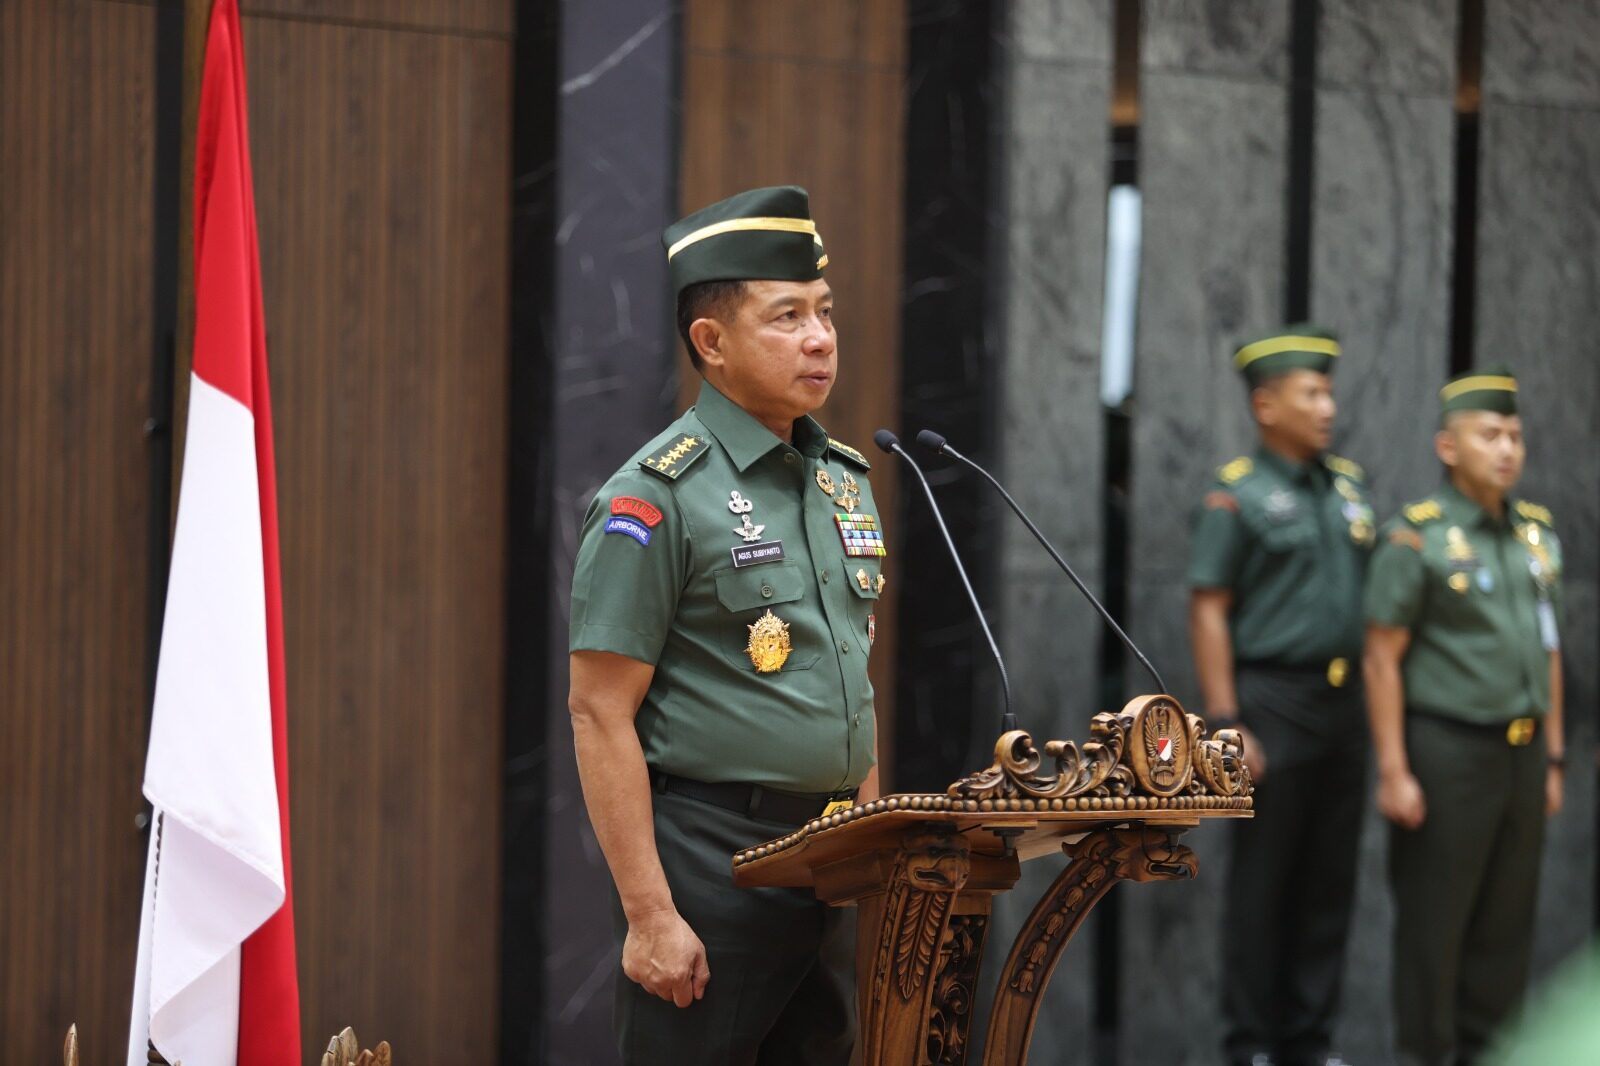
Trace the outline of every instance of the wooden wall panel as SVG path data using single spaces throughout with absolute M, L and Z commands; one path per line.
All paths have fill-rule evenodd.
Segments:
M 511 45 L 505 41 L 271 18 L 245 18 L 252 133 L 279 461 L 297 914 L 306 1053 L 346 1023 L 368 1040 L 389 1039 L 407 1061 L 492 1061 L 496 1051 L 501 760 Z
M 137 827 L 145 734 L 148 480 L 145 433 L 153 368 L 151 251 L 154 181 L 156 13 L 151 9 L 111 3 L 11 0 L 0 5 L 0 502 L 0 932 L 0 1028 L 8 1060 L 55 1062 L 67 1024 L 79 1022 L 86 1050 L 97 1060 L 114 1061 L 125 1045 L 146 845 Z
M 837 299 L 839 378 L 829 402 L 816 414 L 832 435 L 866 452 L 873 461 L 872 484 L 880 515 L 897 514 L 898 469 L 871 444 L 875 429 L 898 425 L 904 73 L 906 27 L 903 3 L 829 0 L 822 8 L 796 0 L 756 5 L 726 0 L 692 0 L 685 8 L 680 202 L 685 213 L 749 187 L 795 183 L 808 188 L 813 215 L 829 251 L 828 279 Z M 892 751 L 894 596 L 881 607 L 871 673 L 877 696 L 880 758 Z M 682 405 L 691 404 L 701 381 L 685 357 L 679 361 Z M 899 579 L 891 529 L 887 571 L 891 593 Z
M 513 0 L 240 0 L 241 13 L 248 19 L 254 16 L 286 18 L 304 22 L 323 22 L 392 30 L 416 30 L 439 33 L 509 36 L 515 25 Z

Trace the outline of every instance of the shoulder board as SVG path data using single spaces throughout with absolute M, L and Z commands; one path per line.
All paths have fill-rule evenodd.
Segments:
M 1327 453 L 1324 457 L 1324 465 L 1330 470 L 1335 473 L 1357 481 L 1364 479 L 1364 470 L 1359 464 L 1339 456 Z
M 1426 522 L 1442 518 L 1442 510 L 1438 501 L 1430 498 L 1404 507 L 1402 511 L 1404 518 L 1413 525 L 1420 525 Z
M 1546 507 L 1526 501 L 1518 500 L 1515 505 L 1515 510 L 1523 517 L 1553 528 L 1553 519 L 1551 513 Z
M 863 453 L 852 447 L 830 437 L 828 441 L 829 448 L 843 457 L 853 462 L 864 470 L 870 470 L 870 463 Z
M 1248 457 L 1241 456 L 1221 466 L 1217 471 L 1218 478 L 1225 484 L 1233 484 L 1253 472 L 1253 461 Z
M 668 448 L 640 460 L 640 465 L 645 469 L 670 481 L 674 481 L 709 449 L 706 435 L 680 434 Z

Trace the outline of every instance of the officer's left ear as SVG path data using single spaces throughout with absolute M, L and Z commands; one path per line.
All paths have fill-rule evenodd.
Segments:
M 1456 435 L 1447 416 L 1446 425 L 1434 434 L 1434 446 L 1437 457 L 1448 467 L 1453 468 L 1457 465 L 1459 458 Z

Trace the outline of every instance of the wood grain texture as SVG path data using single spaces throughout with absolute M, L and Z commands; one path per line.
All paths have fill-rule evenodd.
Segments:
M 145 734 L 148 460 L 142 426 L 148 413 L 153 365 L 151 251 L 154 181 L 156 13 L 151 9 L 104 3 L 21 0 L 0 4 L 0 350 L 0 705 L 0 998 L 0 1025 L 9 1058 L 25 1062 L 57 1062 L 67 1025 L 77 1020 L 91 1059 L 113 1059 L 125 1041 L 146 839 L 137 829 Z
M 247 16 L 244 29 L 251 82 L 251 127 L 278 449 L 297 915 L 304 1031 L 308 1058 L 345 1025 L 383 1037 L 416 1061 L 490 1061 L 495 1055 L 501 749 L 511 46 L 504 42 Z
M 897 514 L 898 470 L 870 444 L 876 428 L 898 425 L 899 394 L 898 346 L 903 206 L 902 195 L 905 14 L 901 3 L 830 0 L 827 14 L 797 0 L 752 6 L 725 0 L 697 0 L 686 6 L 680 201 L 685 213 L 752 186 L 795 183 L 809 189 L 812 212 L 827 246 L 840 335 L 839 378 L 830 400 L 816 415 L 830 434 L 868 453 L 873 461 L 872 482 L 881 515 Z M 871 674 L 876 694 L 880 759 L 892 752 L 895 589 L 900 576 L 890 527 L 889 589 L 879 608 Z M 700 376 L 683 356 L 680 361 L 681 405 L 692 403 Z M 788 27 L 817 21 L 829 31 L 796 35 Z M 798 59 L 787 54 L 793 41 L 806 41 Z
M 515 28 L 514 5 L 508 0 L 240 0 L 241 13 L 247 20 L 253 16 L 288 18 L 296 21 L 356 25 L 377 29 L 459 35 L 488 35 L 509 37 Z

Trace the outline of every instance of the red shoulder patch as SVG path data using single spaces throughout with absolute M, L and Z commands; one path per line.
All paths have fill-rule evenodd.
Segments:
M 1227 510 L 1237 513 L 1239 509 L 1239 504 L 1236 497 L 1231 493 L 1221 490 L 1215 490 L 1208 493 L 1204 498 L 1204 506 L 1211 510 Z
M 642 522 L 648 527 L 653 528 L 661 522 L 663 515 L 660 509 L 645 500 L 629 496 L 619 496 L 612 499 L 610 507 L 612 515 L 624 515 L 632 517 Z

